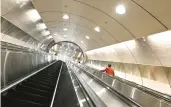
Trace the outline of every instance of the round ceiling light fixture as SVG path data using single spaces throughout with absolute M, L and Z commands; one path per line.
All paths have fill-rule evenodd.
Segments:
M 90 39 L 90 37 L 88 36 L 86 36 L 86 39 Z
M 36 24 L 37 29 L 39 30 L 43 30 L 47 28 L 45 24 L 43 23 L 40 23 Z
M 67 31 L 67 28 L 62 29 L 65 31 Z
M 82 40 L 81 43 L 84 43 Z
M 47 39 L 49 39 L 54 38 L 52 36 L 48 36 Z
M 42 35 L 46 36 L 50 34 L 50 32 L 46 30 L 45 30 L 41 32 L 42 34 Z
M 93 28 L 96 30 L 94 31 L 100 32 L 100 28 L 98 27 Z
M 67 36 L 68 35 L 64 35 L 65 39 Z
M 118 5 L 116 8 L 116 13 L 120 14 L 122 14 L 120 15 L 125 14 L 126 10 L 124 5 Z
M 63 19 L 67 19 L 65 20 L 69 19 L 69 17 L 66 13 L 64 16 L 63 14 Z

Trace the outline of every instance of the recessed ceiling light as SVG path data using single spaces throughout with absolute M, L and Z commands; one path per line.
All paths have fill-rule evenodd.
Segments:
M 100 32 L 100 28 L 98 27 L 93 28 L 96 30 L 94 31 Z
M 65 39 L 67 36 L 68 35 L 64 35 Z
M 126 10 L 124 5 L 118 5 L 116 8 L 116 12 L 119 14 L 125 14 Z
M 67 31 L 67 28 L 62 29 L 65 31 Z
M 63 18 L 64 19 L 69 19 L 69 16 L 68 15 L 64 15 Z
M 41 33 L 45 36 L 46 36 L 50 34 L 50 32 L 46 30 L 45 30 Z
M 48 36 L 47 39 L 51 39 L 52 37 L 53 36 Z
M 39 14 L 36 9 L 30 9 L 32 10 L 28 10 L 26 13 L 27 17 L 33 22 L 35 22 L 41 19 L 40 15 Z
M 37 29 L 39 30 L 43 30 L 47 28 L 45 24 L 43 23 L 40 23 L 36 24 Z
M 81 43 L 84 43 L 82 40 Z
M 145 41 L 146 41 L 145 37 L 142 37 L 144 42 Z
M 86 39 L 90 39 L 90 37 L 88 36 L 86 36 Z

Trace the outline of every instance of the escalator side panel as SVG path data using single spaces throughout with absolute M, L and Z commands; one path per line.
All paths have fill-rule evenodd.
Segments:
M 27 79 L 23 81 L 15 87 L 11 88 L 10 89 L 5 91 L 1 94 L 2 100 L 1 105 L 2 103 L 2 107 L 13 107 L 11 106 L 18 107 L 49 107 L 52 99 L 53 91 L 54 93 L 54 88 L 56 83 L 57 77 L 59 74 L 60 67 L 62 62 L 60 61 L 57 62 L 51 65 L 47 68 Z M 48 80 L 49 83 L 52 83 L 50 84 L 48 84 L 46 80 L 47 78 L 51 78 L 52 76 L 53 78 Z M 32 80 L 32 77 L 38 77 L 33 79 L 35 80 L 33 81 L 29 81 Z M 43 84 L 39 84 L 39 82 L 43 82 Z M 46 77 L 41 79 L 40 79 L 41 77 Z M 36 81 L 38 82 L 33 82 Z

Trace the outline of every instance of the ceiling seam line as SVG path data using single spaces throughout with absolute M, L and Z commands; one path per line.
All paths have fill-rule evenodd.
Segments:
M 82 16 L 76 15 L 76 14 L 72 14 L 73 15 L 83 18 L 97 25 L 96 23 Z M 59 13 L 65 13 L 65 12 L 61 12 L 61 11 L 44 11 L 44 12 L 40 12 L 40 13 L 46 13 L 46 12 L 59 12 Z M 57 21 L 45 21 L 45 22 L 57 22 Z M 109 44 L 106 43 L 105 41 L 102 39 L 102 41 L 104 41 L 106 45 L 106 44 L 109 45 Z M 60 21 L 60 22 L 65 22 L 65 21 Z M 86 29 L 90 30 L 92 32 L 90 29 L 87 28 Z M 55 28 L 55 27 L 52 27 L 52 28 Z M 84 26 L 82 26 L 83 27 L 85 28 Z M 103 27 L 102 28 L 104 29 Z M 107 31 L 105 30 L 107 32 Z M 71 13 L 70 14 L 71 14 Z M 74 23 L 75 24 L 75 23 Z M 78 25 L 78 24 L 77 24 Z M 80 25 L 81 26 L 81 25 Z M 101 27 L 101 26 L 100 27 Z M 113 36 L 112 36 L 113 37 Z M 119 43 L 119 42 L 118 43 Z
M 168 30 L 168 27 L 165 25 L 156 17 L 146 9 L 142 6 L 133 0 L 130 0 L 137 5 L 145 11 L 157 21 L 167 30 Z
M 89 4 L 87 4 L 83 2 L 77 0 L 73 0 L 73 1 L 78 2 L 85 5 L 89 6 L 103 13 L 114 20 L 119 24 L 132 35 L 132 37 L 136 38 L 130 30 L 127 29 L 129 28 L 127 28 L 117 20 L 105 12 Z
M 100 26 L 91 20 L 85 17 L 71 13 L 69 13 L 69 14 L 77 16 L 87 20 L 97 25 L 105 31 L 118 43 L 120 42 L 113 36 L 113 35 L 108 32 L 110 31 L 107 31 L 104 27 Z M 40 13 L 53 12 L 65 13 L 66 12 L 56 11 L 43 11 L 45 12 L 40 12 Z M 133 38 L 135 38 L 134 36 Z M 127 30 L 126 29 L 126 31 L 127 31 Z
M 71 22 L 69 22 L 80 26 L 81 26 L 86 29 L 90 31 L 90 32 L 94 32 L 93 31 L 89 29 L 84 26 Z M 107 44 L 106 40 L 105 42 L 103 38 L 99 39 L 102 40 L 106 45 L 110 45 L 108 44 Z M 44 21 L 47 22 L 57 22 L 55 21 Z M 59 21 L 62 22 L 67 22 L 65 21 Z M 56 27 L 50 27 L 53 28 L 58 28 Z M 58 22 L 57 24 L 59 24 Z

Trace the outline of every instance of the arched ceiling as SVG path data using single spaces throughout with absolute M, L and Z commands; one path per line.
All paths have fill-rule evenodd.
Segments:
M 31 0 L 32 3 L 28 2 L 30 0 L 2 0 L 2 16 L 7 19 L 13 22 L 17 26 L 32 36 L 37 40 L 49 44 L 53 39 L 48 40 L 47 37 L 42 36 L 40 32 L 36 30 L 36 23 L 27 21 L 27 16 L 19 17 L 21 14 L 25 14 L 26 10 L 36 8 L 41 17 L 41 21 L 46 25 L 55 42 L 66 41 L 71 41 L 77 44 L 85 51 L 105 46 L 118 43 L 129 40 L 146 36 L 171 29 L 171 4 L 170 0 Z M 126 13 L 121 15 L 116 13 L 115 8 L 120 4 L 124 5 L 126 9 Z M 66 13 L 70 18 L 67 20 L 62 18 Z M 93 28 L 98 27 L 100 28 L 100 32 L 96 32 Z M 63 28 L 67 28 L 67 31 L 63 31 Z M 86 35 L 90 37 L 90 39 L 86 39 Z M 25 3 L 23 7 L 21 6 Z
M 81 46 L 85 50 L 90 50 L 95 48 L 113 44 L 145 36 L 170 29 L 171 29 L 171 14 L 170 9 L 171 11 L 171 5 L 170 0 L 150 0 L 146 1 L 142 0 L 88 0 L 32 0 L 33 4 L 40 14 L 44 23 L 46 24 L 52 34 L 54 34 L 54 38 L 56 42 L 63 40 L 73 41 Z M 116 5 L 123 4 L 126 8 L 126 13 L 123 15 L 118 15 L 115 11 Z M 66 14 L 70 17 L 68 20 L 62 19 L 62 15 Z M 96 26 L 100 26 L 100 32 L 95 32 L 94 29 Z M 66 28 L 69 30 L 67 32 L 63 31 L 62 28 Z M 88 41 L 84 36 L 89 36 L 90 38 Z M 63 35 L 67 35 L 66 39 Z M 82 45 L 81 41 L 85 41 Z

